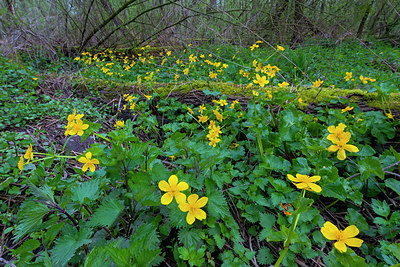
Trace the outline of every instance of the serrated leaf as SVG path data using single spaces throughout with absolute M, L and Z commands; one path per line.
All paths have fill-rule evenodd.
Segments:
M 77 249 L 83 245 L 91 242 L 90 238 L 91 230 L 86 228 L 82 228 L 78 233 L 64 235 L 58 238 L 52 251 L 52 259 L 54 263 L 63 266 L 67 264 L 69 260 L 73 257 Z
M 396 180 L 392 178 L 388 179 L 386 179 L 385 182 L 386 187 L 393 190 L 394 191 L 400 196 L 400 181 Z
M 218 248 L 221 249 L 222 249 L 226 242 L 225 238 L 222 237 L 221 239 L 221 236 L 218 234 L 214 234 L 213 237 L 216 243 Z
M 54 194 L 52 191 L 51 187 L 46 184 L 44 185 L 40 188 L 36 187 L 33 183 L 28 182 L 28 183 L 33 194 L 38 200 L 55 202 L 54 201 Z
M 15 229 L 15 234 L 14 238 L 16 242 L 26 234 L 33 232 L 36 228 L 42 224 L 42 219 L 49 211 L 48 207 L 40 203 L 28 200 L 22 204 L 20 209 L 17 215 L 18 221 L 17 225 Z
M 222 192 L 220 191 L 213 191 L 208 197 L 207 209 L 211 217 L 212 216 L 213 216 L 218 219 L 230 216 L 230 212 L 224 196 Z
M 372 201 L 371 205 L 375 213 L 383 217 L 387 217 L 390 213 L 390 209 L 388 204 L 387 204 L 385 200 L 382 202 L 376 199 L 372 199 Z
M 72 195 L 71 199 L 76 202 L 80 204 L 84 204 L 95 200 L 99 197 L 99 179 L 93 179 L 95 180 L 86 181 L 76 186 L 71 189 Z
M 189 248 L 193 246 L 197 249 L 200 247 L 201 247 L 202 239 L 200 238 L 201 234 L 201 230 L 200 229 L 196 229 L 182 228 L 184 229 L 180 229 L 178 233 L 178 237 L 179 241 L 184 245 L 182 246 Z
M 119 215 L 123 208 L 123 204 L 119 201 L 115 199 L 109 199 L 102 203 L 100 207 L 96 209 L 94 213 L 91 217 L 88 223 L 89 225 L 94 227 L 97 226 L 104 226 L 108 227 L 112 225 Z
M 274 259 L 274 257 L 269 248 L 267 247 L 261 247 L 257 254 L 257 260 L 260 264 L 267 265 L 272 263 Z
M 96 247 L 91 250 L 91 251 L 87 256 L 85 260 L 84 267 L 100 266 L 104 266 L 105 267 L 110 266 L 111 262 L 110 260 L 111 258 L 107 252 L 106 248 L 105 248 L 101 246 L 100 247 Z
M 371 172 L 372 173 L 376 175 L 382 179 L 384 179 L 384 172 L 382 168 L 381 164 L 378 159 L 372 157 L 369 157 L 365 158 L 359 162 L 360 170 L 360 171 L 364 178 L 368 178 Z
M 276 220 L 275 216 L 269 213 L 263 213 L 265 214 L 260 214 L 260 224 L 263 228 L 268 230 L 269 229 L 273 229 L 273 227 L 275 224 Z

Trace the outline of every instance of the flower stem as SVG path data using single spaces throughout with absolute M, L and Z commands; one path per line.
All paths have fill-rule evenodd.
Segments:
M 301 213 L 297 213 L 296 217 L 292 222 L 291 228 L 286 240 L 284 243 L 284 250 L 281 252 L 279 257 L 274 266 L 275 267 L 281 266 L 280 265 L 281 263 L 285 257 L 289 249 L 289 246 L 291 242 L 292 237 L 296 227 Z M 301 198 L 304 198 L 305 196 L 305 189 L 303 189 L 301 195 L 298 200 L 297 205 L 297 209 L 299 206 Z
M 111 140 L 99 134 L 95 133 L 93 133 L 94 135 L 99 137 L 111 143 Z

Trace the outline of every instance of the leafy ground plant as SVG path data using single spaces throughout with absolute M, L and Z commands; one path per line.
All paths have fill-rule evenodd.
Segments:
M 25 188 L 25 198 L 14 218 L 4 217 L 8 225 L 3 232 L 12 236 L 5 250 L 6 255 L 12 256 L 19 264 L 107 266 L 154 266 L 166 263 L 170 264 L 198 266 L 240 266 L 272 264 L 290 266 L 303 262 L 309 265 L 319 262 L 333 266 L 387 266 L 400 262 L 397 243 L 400 213 L 397 207 L 400 190 L 397 171 L 400 160 L 397 143 L 390 147 L 389 142 L 398 138 L 397 123 L 376 111 L 362 112 L 353 102 L 346 108 L 337 110 L 320 107 L 320 111 L 314 115 L 304 113 L 295 106 L 298 102 L 294 94 L 272 91 L 265 93 L 255 90 L 249 102 L 230 101 L 223 95 L 215 95 L 213 101 L 196 107 L 178 103 L 174 100 L 160 98 L 157 94 L 124 96 L 125 108 L 132 118 L 115 121 L 115 130 L 100 134 L 100 124 L 85 120 L 86 115 L 74 110 L 65 121 L 65 136 L 79 135 L 83 139 L 93 136 L 100 140 L 80 155 L 68 156 L 63 149 L 60 153 L 43 153 L 37 151 L 37 147 L 30 145 L 18 156 L 18 170 L 13 173 L 17 183 Z M 261 89 L 264 82 L 256 79 Z

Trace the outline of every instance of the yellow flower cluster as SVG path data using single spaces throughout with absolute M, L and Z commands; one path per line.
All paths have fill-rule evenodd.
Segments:
M 207 136 L 208 140 L 210 141 L 209 144 L 211 146 L 215 147 L 217 143 L 218 143 L 222 140 L 219 139 L 219 134 L 221 134 L 220 126 L 216 126 L 215 123 L 215 121 L 211 120 L 209 126 L 208 125 L 209 132 Z
M 164 205 L 169 205 L 172 201 L 174 197 L 179 208 L 182 212 L 188 212 L 186 218 L 187 224 L 193 224 L 196 219 L 200 220 L 206 219 L 206 214 L 201 208 L 205 206 L 208 201 L 207 197 L 198 198 L 200 197 L 196 194 L 191 194 L 186 198 L 185 194 L 181 192 L 187 190 L 190 186 L 185 182 L 179 182 L 177 175 L 171 175 L 167 181 L 163 180 L 159 182 L 158 186 L 160 190 L 166 192 L 161 198 L 161 203 Z
M 20 174 L 22 172 L 23 168 L 23 166 L 27 164 L 32 160 L 33 160 L 33 157 L 32 144 L 31 144 L 27 146 L 27 149 L 24 155 L 25 156 L 21 156 L 19 161 L 18 164 L 18 169 L 20 170 Z M 28 160 L 26 161 L 28 162 L 24 162 L 24 159 Z
M 337 156 L 338 160 L 343 160 L 347 157 L 345 152 L 346 150 L 350 152 L 358 152 L 359 150 L 356 146 L 347 144 L 349 141 L 351 137 L 351 133 L 349 132 L 345 132 L 344 130 L 347 126 L 342 123 L 340 123 L 337 127 L 333 126 L 328 126 L 328 130 L 330 134 L 326 138 L 333 143 L 335 143 L 326 149 L 330 152 L 334 152 L 338 151 Z
M 76 135 L 82 136 L 84 132 L 83 130 L 86 130 L 89 126 L 88 124 L 84 124 L 82 120 L 80 119 L 85 115 L 83 114 L 76 114 L 76 110 L 74 108 L 74 114 L 70 114 L 67 119 L 68 119 L 68 123 L 66 127 L 65 126 L 66 130 L 64 134 L 65 136 L 70 135 Z
M 363 77 L 361 74 L 359 78 L 363 84 L 367 84 L 369 82 L 367 81 L 374 82 L 377 80 L 369 77 Z

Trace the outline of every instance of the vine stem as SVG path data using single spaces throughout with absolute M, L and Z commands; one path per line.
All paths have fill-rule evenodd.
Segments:
M 297 213 L 296 217 L 292 222 L 291 228 L 286 240 L 284 243 L 284 250 L 281 252 L 279 257 L 274 266 L 275 267 L 279 267 L 281 263 L 285 257 L 289 249 L 289 246 L 291 242 L 292 237 L 296 227 L 301 213 Z M 298 200 L 297 205 L 297 209 L 299 206 L 301 198 L 304 198 L 305 196 L 305 189 L 303 189 L 300 197 Z

